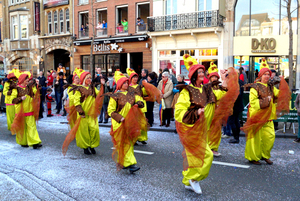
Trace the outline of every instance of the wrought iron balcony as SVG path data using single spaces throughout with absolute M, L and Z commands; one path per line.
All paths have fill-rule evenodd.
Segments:
M 152 32 L 163 31 L 177 30 L 188 29 L 192 29 L 208 27 L 223 27 L 223 23 L 224 17 L 220 15 L 218 10 L 214 10 L 210 11 L 204 11 L 189 13 L 178 14 L 161 16 L 149 17 L 147 18 L 148 26 L 148 31 Z

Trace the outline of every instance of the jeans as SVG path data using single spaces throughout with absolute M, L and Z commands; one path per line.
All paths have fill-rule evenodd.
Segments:
M 232 130 L 233 135 L 234 139 L 239 140 L 240 132 L 240 126 L 239 117 L 240 113 L 233 113 L 233 115 L 231 115 L 228 119 L 228 121 L 227 125 L 229 124 Z
M 300 125 L 300 116 L 298 116 L 298 125 Z M 300 129 L 298 129 L 298 138 L 300 138 Z
M 56 92 L 55 95 L 56 104 L 56 108 L 59 112 L 62 108 L 62 100 L 63 94 L 61 93 Z
M 224 135 L 232 136 L 231 135 L 231 128 L 229 122 L 227 122 L 227 125 L 223 127 L 223 131 Z
M 105 119 L 105 115 L 107 111 L 108 105 L 109 104 L 103 104 L 99 118 L 99 122 L 102 122 L 104 117 L 104 122 L 108 122 L 108 119 Z

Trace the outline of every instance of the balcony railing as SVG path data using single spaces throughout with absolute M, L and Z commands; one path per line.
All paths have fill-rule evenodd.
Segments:
M 96 31 L 97 37 L 106 36 L 107 36 L 107 29 L 102 29 L 104 28 L 100 29 L 96 29 Z
M 223 21 L 224 17 L 220 15 L 218 10 L 214 10 L 210 11 L 205 11 L 189 13 L 178 14 L 162 16 L 150 17 L 147 18 L 148 26 L 148 31 L 152 32 L 161 31 L 178 30 L 187 29 L 191 29 L 209 27 L 223 27 Z
M 127 35 L 128 33 L 128 26 L 124 26 L 120 25 L 118 26 L 116 26 L 116 35 Z
M 87 29 L 83 30 L 79 30 L 79 38 L 88 38 L 89 36 L 89 30 Z
M 147 32 L 148 27 L 147 24 L 148 23 L 143 23 L 145 24 L 137 25 L 136 26 L 136 32 L 139 33 Z

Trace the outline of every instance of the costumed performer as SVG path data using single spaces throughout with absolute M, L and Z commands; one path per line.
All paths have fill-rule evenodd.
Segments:
M 76 142 L 77 146 L 83 149 L 85 154 L 89 155 L 96 154 L 95 148 L 99 146 L 100 141 L 99 128 L 97 118 L 100 113 L 103 101 L 102 94 L 103 96 L 103 86 L 100 87 L 100 93 L 92 83 L 92 78 L 90 73 L 81 69 L 76 72 L 76 74 L 80 79 L 80 85 L 73 87 L 70 91 L 72 94 L 74 89 L 75 92 L 74 97 L 74 103 L 77 113 L 77 119 L 74 126 L 68 134 L 64 142 L 62 149 L 65 156 L 70 142 L 74 140 L 76 135 Z
M 226 83 L 233 85 L 226 94 L 219 91 L 213 90 L 214 85 L 220 84 L 219 82 L 215 82 L 203 85 L 205 74 L 205 68 L 203 65 L 199 65 L 195 59 L 188 55 L 184 55 L 184 62 L 189 72 L 189 77 L 191 81 L 191 85 L 177 85 L 177 88 L 183 87 L 183 89 L 180 93 L 178 100 L 175 106 L 175 112 L 176 128 L 181 142 L 184 148 L 183 154 L 184 160 L 183 179 L 182 181 L 186 189 L 192 190 L 198 194 L 202 193 L 199 181 L 204 179 L 208 176 L 213 159 L 213 154 L 207 142 L 207 134 L 209 126 L 207 120 L 214 116 L 212 122 L 210 129 L 213 132 L 221 128 L 222 120 L 233 106 L 235 100 L 237 83 L 237 74 L 232 68 L 228 75 L 226 71 L 221 71 L 221 76 L 224 81 L 227 74 Z M 223 104 L 213 113 L 212 109 L 217 100 L 220 100 L 220 104 Z M 218 139 L 214 137 L 213 141 L 217 141 Z
M 32 78 L 30 72 L 22 72 L 18 80 L 18 84 L 12 91 L 12 102 L 15 106 L 16 116 L 12 125 L 11 128 L 14 133 L 16 133 L 16 142 L 23 147 L 27 147 L 31 146 L 35 149 L 42 147 L 41 140 L 40 140 L 38 132 L 36 128 L 36 120 L 38 120 L 40 104 L 40 97 L 39 88 L 37 88 L 35 80 L 31 80 Z
M 6 111 L 7 121 L 7 127 L 10 132 L 11 130 L 11 124 L 12 124 L 15 117 L 15 106 L 12 102 L 12 100 L 13 100 L 11 95 L 12 93 L 12 88 L 15 88 L 16 86 L 17 80 L 20 75 L 19 69 L 13 68 L 9 73 L 7 77 L 9 80 L 5 82 L 3 92 L 4 97 L 5 96 Z
M 263 59 L 260 67 L 260 71 L 258 77 L 254 83 L 244 85 L 244 87 L 251 87 L 249 100 L 250 102 L 248 110 L 248 116 L 246 124 L 241 128 L 246 134 L 247 138 L 245 150 L 245 158 L 251 163 L 257 165 L 261 165 L 260 160 L 264 160 L 267 164 L 271 165 L 274 163 L 270 160 L 271 156 L 271 151 L 273 147 L 275 139 L 275 134 L 274 125 L 272 120 L 277 119 L 277 114 L 284 115 L 282 114 L 289 111 L 289 102 L 291 98 L 291 93 L 289 87 L 281 75 L 279 90 L 273 85 L 278 84 L 268 81 L 270 80 L 271 72 L 268 65 L 266 60 Z
M 136 166 L 137 162 L 134 153 L 134 149 L 133 147 L 138 138 L 141 134 L 141 131 L 147 131 L 147 121 L 144 115 L 145 109 L 144 99 L 133 91 L 129 91 L 129 79 L 124 76 L 121 72 L 117 70 L 114 77 L 117 84 L 116 93 L 113 94 L 109 93 L 105 95 L 111 96 L 108 107 L 108 114 L 112 119 L 112 126 L 110 134 L 111 134 L 115 149 L 114 150 L 112 156 L 117 165 L 117 169 L 120 170 L 121 168 L 126 169 L 131 173 L 138 171 L 140 168 Z

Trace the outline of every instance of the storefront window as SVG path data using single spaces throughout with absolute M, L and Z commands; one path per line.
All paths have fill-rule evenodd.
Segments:
M 95 68 L 101 68 L 102 73 L 103 72 L 106 72 L 106 55 L 95 55 Z
M 161 57 L 165 57 L 176 56 L 176 50 L 168 50 L 166 51 L 159 51 L 159 56 Z
M 254 36 L 277 35 L 284 35 L 288 34 L 288 24 L 286 2 L 282 0 L 263 1 L 259 0 L 238 0 L 235 9 L 235 36 Z M 294 34 L 297 34 L 297 15 L 298 11 L 297 6 L 297 0 L 292 0 L 291 3 L 292 27 Z M 249 8 L 251 4 L 251 9 Z
M 202 49 L 200 50 L 199 51 L 199 56 L 218 56 L 218 49 Z
M 185 54 L 189 54 L 191 56 L 195 56 L 195 50 L 180 50 L 180 56 L 184 56 Z
M 175 75 L 176 73 L 176 60 L 160 60 L 159 63 L 159 68 L 163 70 L 166 69 L 166 68 L 170 70 L 171 68 L 172 70 L 172 71 Z
M 85 70 L 90 70 L 90 56 L 89 55 L 87 56 L 82 56 L 82 69 Z

